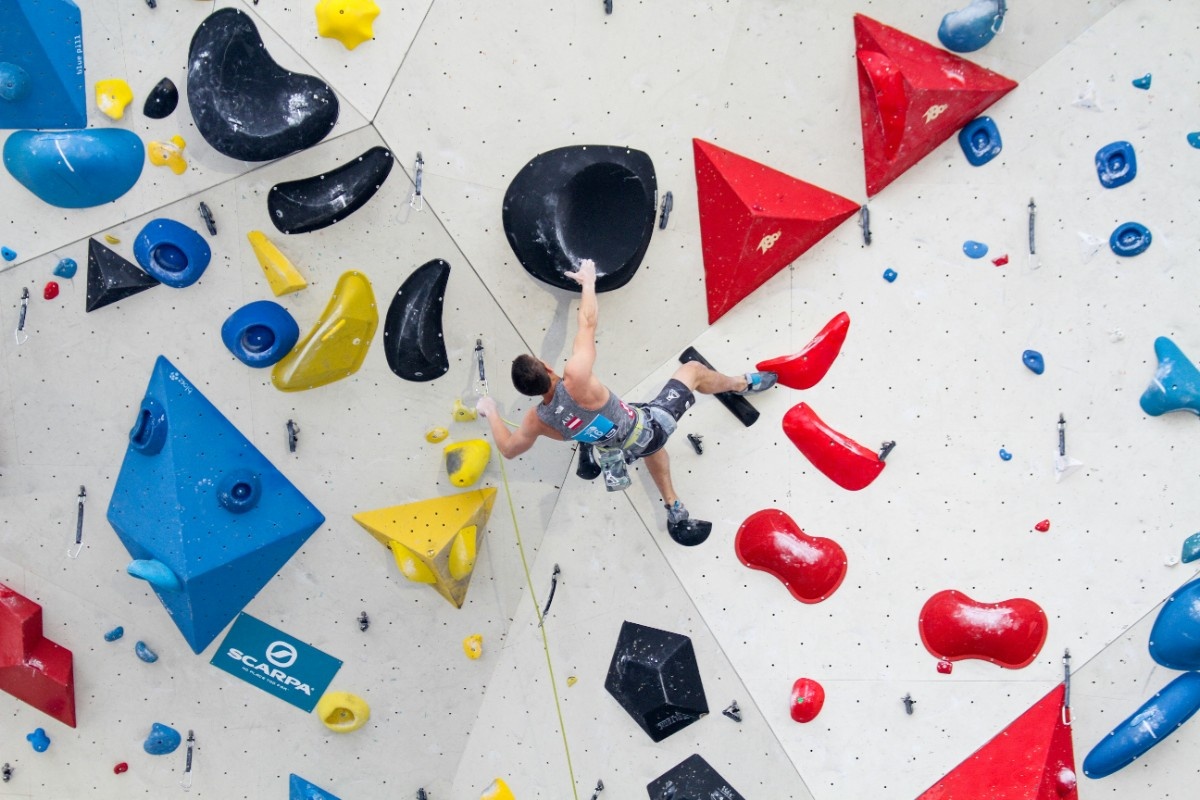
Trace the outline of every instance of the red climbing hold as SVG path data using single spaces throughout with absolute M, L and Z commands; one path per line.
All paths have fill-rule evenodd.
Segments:
M 814 719 L 822 709 L 825 698 L 825 693 L 821 684 L 811 678 L 800 678 L 794 682 L 791 696 L 790 713 L 794 721 L 801 723 L 807 723 Z
M 759 362 L 756 366 L 756 370 L 777 372 L 779 383 L 792 389 L 805 390 L 817 384 L 826 374 L 839 353 L 847 334 L 850 318 L 846 312 L 841 312 L 828 322 L 808 344 L 799 353 Z
M 59 284 L 54 281 L 49 281 L 45 286 L 43 292 L 43 296 L 45 300 L 51 300 L 58 296 L 59 292 Z
M 953 665 L 949 660 L 942 659 L 937 662 L 936 667 L 937 672 L 941 674 L 951 674 L 953 670 Z
M 765 509 L 750 515 L 739 528 L 735 538 L 735 551 L 740 561 L 747 567 L 767 572 L 780 580 L 798 601 L 809 604 L 825 600 L 841 585 L 847 570 L 846 554 L 841 546 L 831 539 L 809 536 L 783 511 L 776 509 Z
M 993 259 L 992 260 L 993 264 L 998 267 L 1003 266 L 1009 263 L 1009 256 L 1006 254 Z
M 873 196 L 1017 85 L 1007 78 L 860 14 L 854 17 L 859 80 L 860 107 L 868 197 Z
M 785 434 L 815 467 L 840 486 L 852 492 L 865 488 L 879 475 L 885 465 L 878 455 L 855 441 L 828 427 L 806 403 L 800 403 L 786 413 L 782 423 Z
M 1064 722 L 1065 684 L 1060 684 L 921 795 L 917 800 L 974 800 L 985 797 L 991 800 L 1077 800 L 1076 777 L 1071 727 Z
M 1034 525 L 1035 531 L 1042 532 L 1047 532 L 1050 528 L 1050 522 L 1047 518 L 1039 522 Z
M 859 210 L 859 204 L 707 142 L 694 138 L 694 155 L 709 321 L 714 322 Z
M 981 659 L 1005 668 L 1020 669 L 1033 662 L 1045 641 L 1048 631 L 1048 619 L 1040 606 L 1028 599 L 1019 598 L 988 604 L 978 602 L 955 590 L 944 590 L 935 594 L 924 604 L 919 617 L 919 632 L 923 644 L 932 655 L 943 660 Z
M 0 689 L 72 727 L 76 726 L 72 653 L 68 650 L 42 636 L 42 607 L 0 583 Z
M 125 762 L 120 762 L 114 766 L 113 770 L 114 774 L 122 774 L 128 770 L 128 764 Z

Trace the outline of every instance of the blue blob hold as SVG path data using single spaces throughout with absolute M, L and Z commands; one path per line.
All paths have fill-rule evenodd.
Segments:
M 1093 779 L 1103 778 L 1127 766 L 1157 744 L 1171 738 L 1171 734 L 1200 708 L 1200 673 L 1186 672 L 1168 684 L 1102 739 L 1087 755 L 1082 766 L 1085 775 Z
M 1022 355 L 1022 360 L 1025 366 L 1034 373 L 1039 375 L 1044 372 L 1045 365 L 1043 356 L 1040 352 L 1033 350 L 1025 350 Z
M 1194 148 L 1200 149 L 1200 130 L 1195 132 L 1190 132 L 1187 136 L 1188 143 Z
M 1004 461 L 1009 461 L 1013 458 L 1012 454 L 1002 447 L 999 451 L 999 457 Z
M 299 327 L 290 313 L 282 306 L 272 301 L 261 300 L 249 303 L 238 309 L 226 319 L 221 329 L 221 338 L 226 347 L 241 362 L 251 367 L 262 368 L 270 366 L 281 360 L 295 345 L 299 337 Z
M 0 256 L 6 261 L 12 261 L 16 259 L 17 253 L 13 250 L 7 247 L 0 247 Z
M 1117 227 L 1111 235 L 1109 241 L 1110 247 L 1115 254 L 1122 257 L 1133 257 L 1143 252 L 1150 246 L 1152 237 L 1150 231 L 1144 226 L 1136 222 L 1127 222 Z
M 1147 73 L 1139 78 L 1132 79 L 1132 85 L 1136 88 L 1144 90 L 1148 90 L 1151 85 L 1152 77 L 1151 73 Z
M 963 252 L 969 257 L 973 259 L 978 259 L 983 257 L 987 254 L 989 249 L 986 244 L 968 239 L 963 245 Z
M 1200 531 L 1188 537 L 1184 542 L 1182 547 L 1181 560 L 1184 564 L 1200 559 Z
M 87 125 L 83 39 L 80 8 L 71 0 L 11 0 L 4 4 L 3 23 L 0 27 L 0 97 L 0 129 L 34 128 L 41 129 L 78 129 Z
M 886 281 L 890 283 L 894 282 L 897 278 L 898 274 L 894 269 L 888 268 L 883 272 L 883 277 Z
M 1144 412 L 1152 416 L 1157 416 L 1174 411 L 1189 411 L 1200 416 L 1200 369 L 1186 357 L 1174 341 L 1166 337 L 1158 337 L 1153 344 L 1158 364 L 1154 378 L 1139 400 Z
M 145 151 L 141 139 L 132 132 L 117 128 L 100 128 L 75 131 L 51 132 L 17 131 L 10 135 L 4 145 L 3 158 L 5 166 L 17 181 L 44 202 L 61 208 L 83 208 L 97 206 L 119 198 L 132 188 L 141 174 L 145 159 Z
M 990 117 L 982 116 L 968 123 L 958 132 L 958 141 L 968 161 L 974 166 L 980 166 L 987 163 L 1002 151 L 1002 140 L 998 129 L 994 121 Z
M 205 271 L 211 260 L 211 251 L 205 239 L 195 230 L 175 220 L 159 218 L 151 221 L 145 225 L 134 241 L 133 250 L 135 258 L 144 271 L 168 287 L 181 288 L 194 284 Z
M 121 626 L 117 626 L 104 634 L 105 641 L 110 642 L 116 641 L 123 637 L 124 633 L 124 628 Z
M 340 800 L 337 797 L 294 774 L 290 774 L 289 781 L 289 800 Z
M 159 356 L 145 392 L 107 512 L 108 520 L 133 558 L 159 560 L 180 580 L 180 590 L 154 590 L 193 651 L 199 653 L 226 627 L 326 519 L 201 392 L 166 359 Z M 239 507 L 239 502 L 254 497 L 250 508 Z M 248 484 L 247 474 L 257 480 L 257 488 Z
M 127 573 L 133 577 L 142 579 L 154 586 L 156 590 L 167 591 L 178 590 L 181 585 L 178 578 L 170 570 L 166 565 L 161 562 L 151 559 L 132 561 L 126 568 Z
M 1104 146 L 1097 151 L 1095 158 L 1095 164 L 1099 180 L 1104 188 L 1115 188 L 1130 182 L 1136 177 L 1137 171 L 1136 155 L 1132 143 L 1125 141 L 1116 141 Z
M 154 663 L 159 659 L 158 655 L 142 641 L 138 641 L 135 645 L 135 653 L 139 659 L 147 663 Z
M 68 258 L 63 258 L 58 262 L 53 271 L 53 274 L 64 279 L 72 279 L 78 271 L 78 263 L 74 259 Z
M 145 752 L 152 755 L 164 755 L 174 752 L 179 746 L 182 740 L 180 733 L 169 726 L 155 722 L 143 745 Z
M 946 49 L 960 53 L 970 52 L 980 49 L 990 42 L 1000 30 L 1006 10 L 1005 0 L 973 0 L 967 7 L 945 14 L 938 28 L 938 39 Z
M 32 80 L 28 72 L 19 65 L 8 62 L 0 62 L 0 101 L 4 101 L 6 104 L 19 102 L 29 95 Z
M 30 742 L 34 751 L 39 752 L 44 752 L 49 748 L 51 741 L 44 729 L 39 727 L 32 732 L 26 735 L 26 739 Z
M 1188 671 L 1200 670 L 1200 580 L 1193 580 L 1176 591 L 1168 598 L 1159 612 L 1151 631 L 1149 639 L 1149 652 L 1155 662 L 1170 669 Z

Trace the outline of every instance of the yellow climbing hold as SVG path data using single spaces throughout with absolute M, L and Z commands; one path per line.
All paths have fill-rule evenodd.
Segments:
M 351 270 L 340 277 L 329 302 L 315 326 L 296 347 L 273 367 L 272 382 L 280 391 L 297 391 L 325 385 L 349 376 L 358 370 L 365 359 L 378 323 L 378 313 L 371 285 L 364 274 Z
M 449 436 L 449 432 L 446 428 L 438 426 L 430 428 L 425 435 L 426 441 L 430 443 L 437 443 L 443 441 Z
M 308 283 L 300 274 L 285 255 L 259 230 L 248 232 L 247 237 L 275 296 L 280 296 L 304 289 Z
M 385 546 L 391 549 L 402 572 L 411 579 L 416 575 L 434 578 L 429 583 L 444 597 L 457 607 L 462 607 L 469 585 L 478 548 L 495 500 L 496 488 L 487 488 L 436 498 L 355 514 L 354 520 Z
M 372 23 L 381 11 L 373 0 L 321 0 L 317 4 L 315 10 L 318 34 L 322 37 L 337 39 L 349 50 L 374 37 Z
M 578 680 L 576 676 L 567 676 L 566 683 L 567 687 L 573 687 Z
M 465 654 L 472 660 L 478 660 L 482 655 L 482 634 L 475 634 L 465 638 L 462 643 Z
M 467 422 L 477 419 L 477 411 L 473 408 L 464 405 L 461 399 L 456 397 L 452 414 L 455 422 Z
M 317 716 L 326 726 L 335 732 L 346 733 L 357 730 L 365 725 L 370 716 L 369 706 L 362 698 L 347 692 L 327 692 L 319 700 L 316 707 Z
M 151 163 L 157 166 L 169 166 L 176 175 L 183 174 L 187 169 L 187 164 L 183 156 L 183 151 L 186 146 L 185 140 L 181 136 L 177 135 L 172 137 L 168 142 L 152 141 L 148 143 L 147 148 L 148 156 Z
M 105 234 L 104 239 L 110 244 L 120 244 L 121 240 L 117 237 L 111 234 Z
M 133 100 L 133 93 L 128 83 L 120 78 L 99 80 L 95 85 L 95 93 L 96 103 L 99 110 L 114 120 L 123 118 L 125 107 Z
M 463 488 L 473 485 L 480 479 L 490 460 L 491 447 L 488 441 L 483 439 L 474 439 L 445 446 L 444 451 L 447 473 L 453 485 Z
M 504 781 L 500 778 L 496 778 L 480 797 L 480 800 L 515 800 L 515 796 Z

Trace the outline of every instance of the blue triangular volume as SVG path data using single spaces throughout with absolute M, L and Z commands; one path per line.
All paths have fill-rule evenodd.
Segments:
M 340 800 L 337 797 L 319 788 L 295 774 L 290 774 L 289 785 L 289 800 Z
M 13 0 L 6 5 L 3 24 L 0 29 L 0 81 L 6 88 L 7 97 L 0 104 L 0 129 L 20 128 L 67 129 L 85 128 L 87 123 L 81 17 L 79 8 L 70 0 Z
M 152 587 L 193 650 L 199 654 L 225 628 L 326 519 L 165 357 L 159 357 L 143 398 L 108 510 L 108 520 L 134 560 L 158 562 Z

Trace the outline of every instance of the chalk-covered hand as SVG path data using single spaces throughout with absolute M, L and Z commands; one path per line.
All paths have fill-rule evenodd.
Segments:
M 481 416 L 488 417 L 498 413 L 497 405 L 494 399 L 489 396 L 484 396 L 477 401 L 476 410 Z
M 596 272 L 594 260 L 588 259 L 584 259 L 580 262 L 578 271 L 564 273 L 566 276 L 574 280 L 582 286 L 594 285 L 596 280 Z

